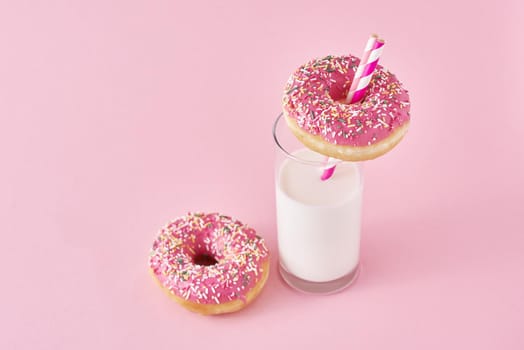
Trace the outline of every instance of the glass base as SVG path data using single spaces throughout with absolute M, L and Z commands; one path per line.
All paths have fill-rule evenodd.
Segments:
M 313 282 L 301 279 L 302 278 L 297 277 L 289 272 L 279 263 L 279 271 L 281 276 L 289 286 L 298 291 L 311 294 L 332 294 L 340 291 L 348 287 L 354 283 L 360 274 L 360 262 L 355 269 L 346 275 L 335 280 L 324 282 Z

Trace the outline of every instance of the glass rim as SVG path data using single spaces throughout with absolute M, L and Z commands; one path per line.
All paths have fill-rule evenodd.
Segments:
M 289 152 L 282 144 L 279 140 L 277 133 L 277 127 L 279 123 L 283 116 L 282 111 L 277 117 L 274 122 L 272 130 L 273 138 L 275 143 L 280 151 L 282 151 L 287 158 L 291 159 L 300 163 L 314 166 L 319 167 L 326 167 L 326 165 L 335 165 L 340 164 L 346 162 L 343 160 L 337 159 L 328 163 L 320 161 L 316 161 L 304 159 L 298 157 Z M 303 146 L 308 148 L 305 145 Z M 354 162 L 357 163 L 359 162 Z

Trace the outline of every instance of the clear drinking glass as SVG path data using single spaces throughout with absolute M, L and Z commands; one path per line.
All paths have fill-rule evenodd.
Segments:
M 361 164 L 336 160 L 336 170 L 330 179 L 323 182 L 320 178 L 326 166 L 326 157 L 305 147 L 293 136 L 281 113 L 274 122 L 273 133 L 276 149 L 275 179 L 279 259 L 279 269 L 284 280 L 292 287 L 303 292 L 328 294 L 341 290 L 354 282 L 359 273 L 359 266 L 363 180 Z

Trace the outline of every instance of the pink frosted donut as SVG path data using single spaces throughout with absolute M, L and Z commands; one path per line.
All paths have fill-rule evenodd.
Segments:
M 243 308 L 253 301 L 262 289 L 268 277 L 269 271 L 269 253 L 262 238 L 256 234 L 255 230 L 228 216 L 217 214 L 190 213 L 167 224 L 160 232 L 153 245 L 149 260 L 150 269 L 162 287 L 164 287 L 175 300 L 192 311 L 204 314 L 219 314 L 237 311 Z
M 283 111 L 287 124 L 298 139 L 308 147 L 327 156 L 350 161 L 358 161 L 376 158 L 392 149 L 402 138 L 408 130 L 410 118 L 410 105 L 408 93 L 396 77 L 379 65 L 376 69 L 368 86 L 366 95 L 360 103 L 346 104 L 344 100 L 352 81 L 360 60 L 353 56 L 329 56 L 311 61 L 299 67 L 291 76 L 286 85 L 283 100 Z

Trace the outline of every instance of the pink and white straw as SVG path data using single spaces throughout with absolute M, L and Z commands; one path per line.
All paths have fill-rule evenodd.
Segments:
M 359 65 L 356 72 L 346 99 L 346 103 L 355 103 L 361 101 L 364 96 L 375 69 L 377 65 L 383 49 L 384 41 L 380 39 L 375 35 L 372 35 L 369 39 Z
M 322 174 L 320 178 L 323 181 L 325 181 L 332 177 L 336 167 L 336 165 L 328 165 L 332 162 L 333 158 L 330 157 L 326 157 L 324 161 L 325 166 Z
M 347 96 L 346 99 L 346 103 L 355 103 L 361 101 L 364 96 L 377 64 L 383 49 L 384 41 L 374 34 L 369 38 L 364 51 Z M 332 161 L 332 157 L 326 157 L 325 164 L 326 166 L 321 176 L 322 181 L 328 180 L 334 173 L 336 165 L 329 165 Z

